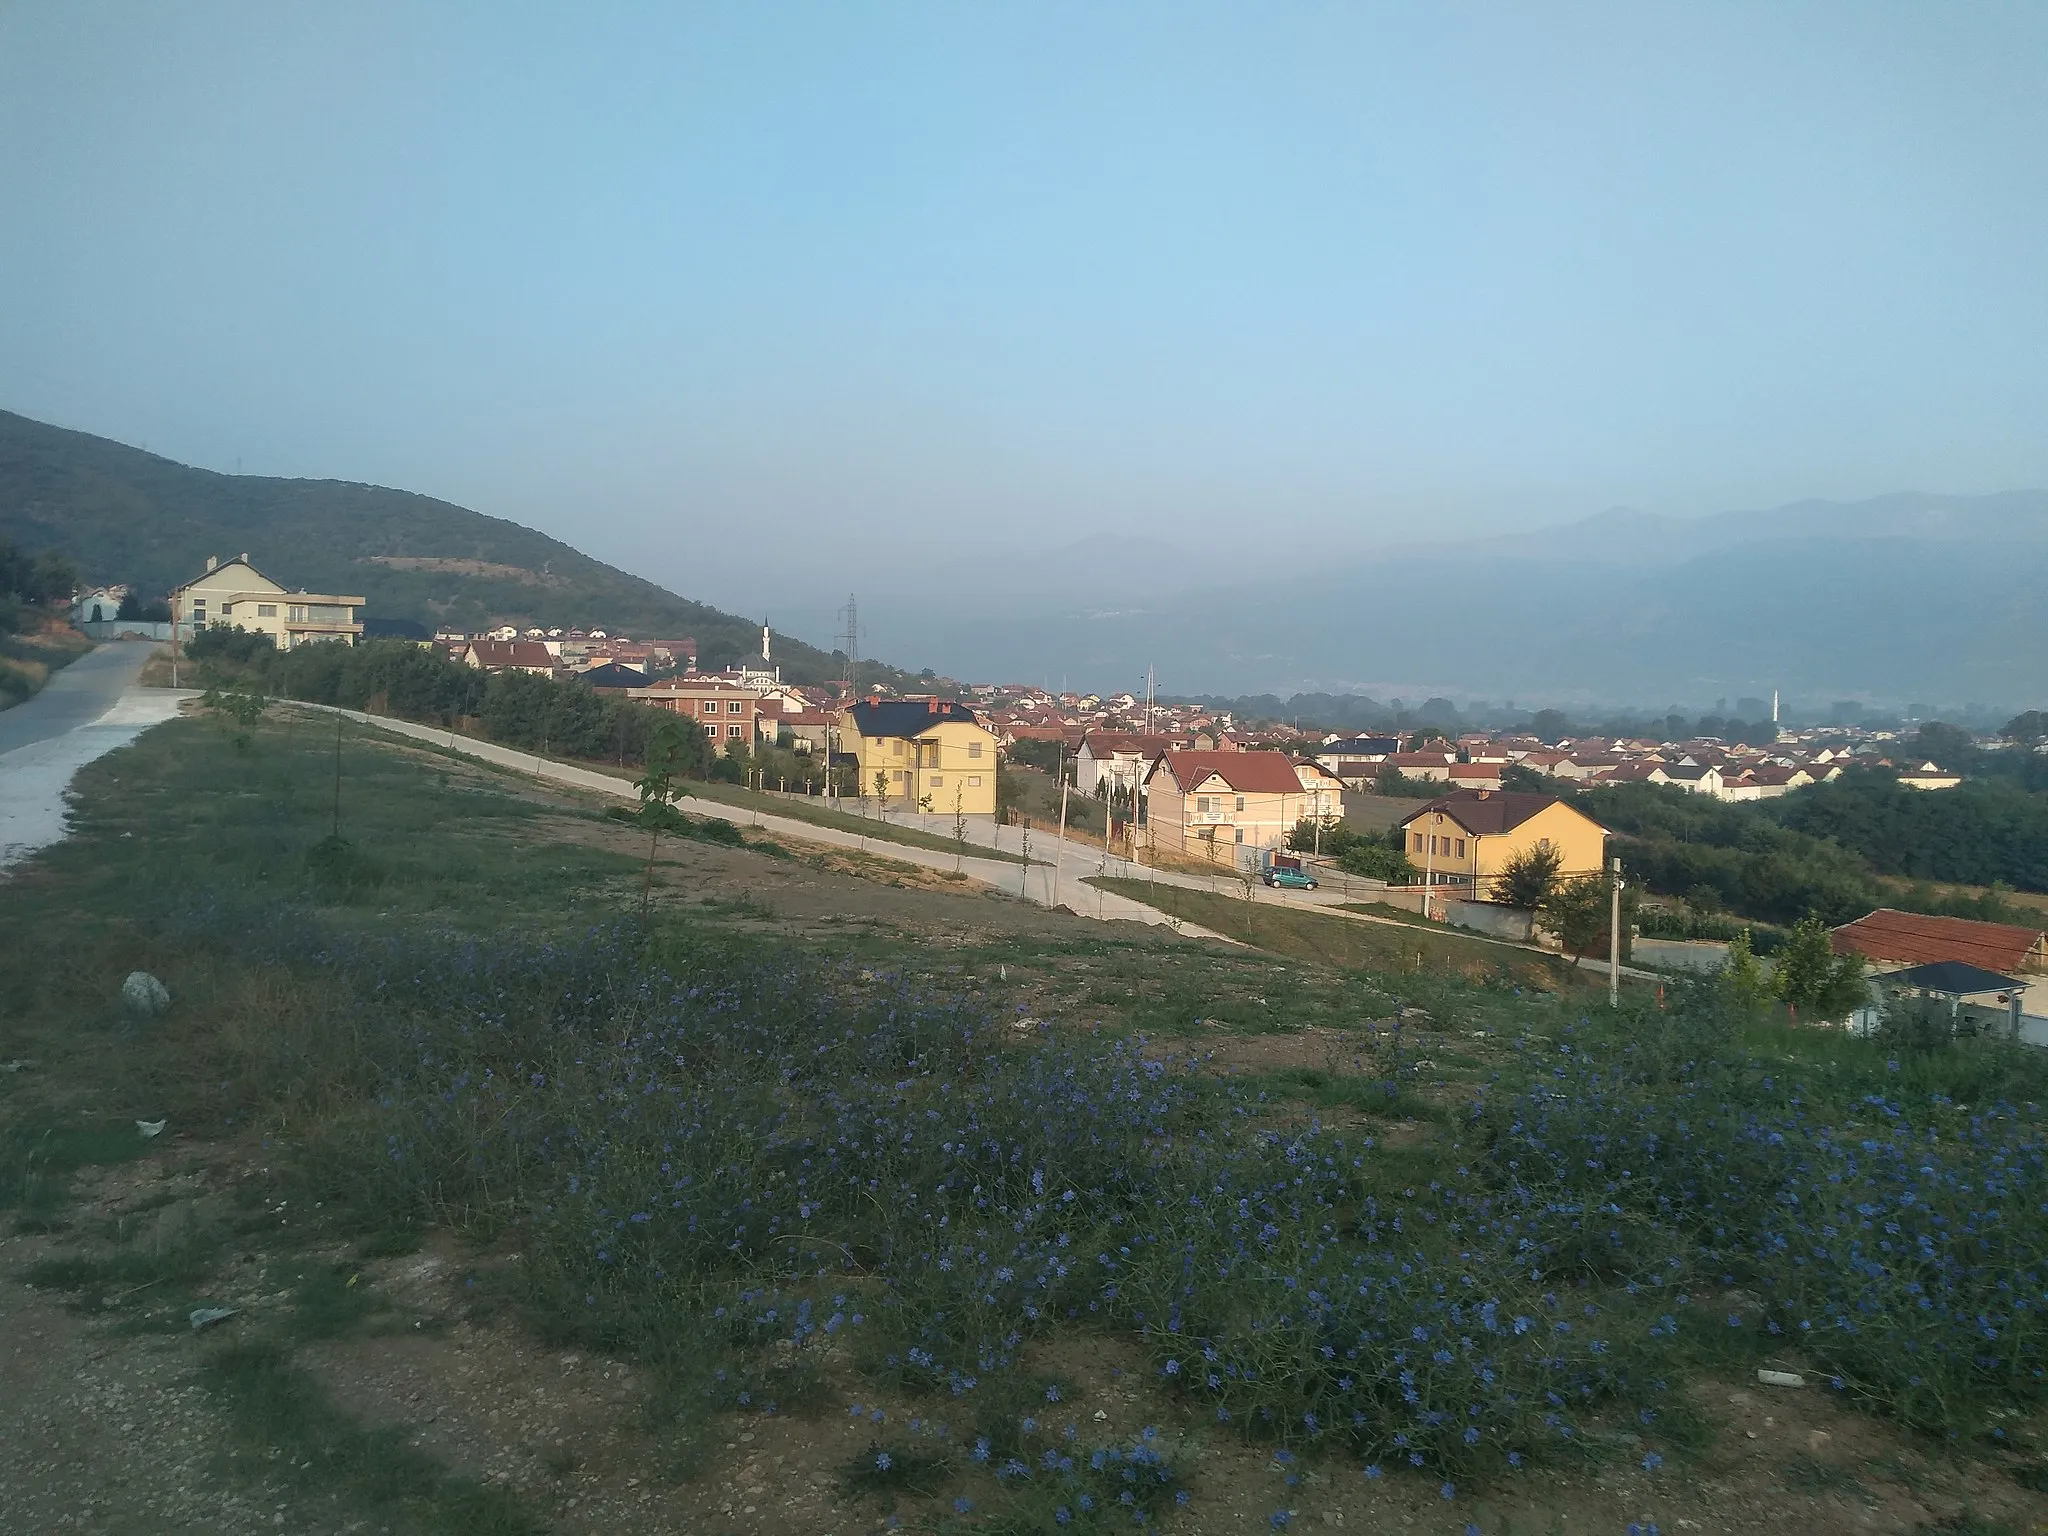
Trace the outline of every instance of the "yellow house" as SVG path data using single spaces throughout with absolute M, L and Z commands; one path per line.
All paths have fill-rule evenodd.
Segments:
M 363 627 L 357 614 L 366 601 L 363 597 L 290 591 L 252 567 L 245 553 L 225 562 L 209 555 L 204 575 L 173 590 L 170 599 L 175 632 L 194 633 L 213 624 L 239 628 L 269 636 L 279 650 L 311 642 L 339 640 L 350 644 L 360 639 Z
M 1464 887 L 1477 899 L 1490 898 L 1492 885 L 1510 860 L 1546 842 L 1561 852 L 1560 878 L 1600 873 L 1605 864 L 1607 829 L 1556 797 L 1537 793 L 1467 790 L 1431 800 L 1401 822 L 1408 860 L 1422 873 L 1426 884 Z
M 843 712 L 840 747 L 858 760 L 860 793 L 874 794 L 880 773 L 883 800 L 939 814 L 993 815 L 996 807 L 996 738 L 965 705 L 947 699 L 881 701 L 870 699 Z

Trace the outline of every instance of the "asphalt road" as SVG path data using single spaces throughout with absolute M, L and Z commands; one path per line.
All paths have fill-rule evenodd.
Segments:
M 156 647 L 148 643 L 122 642 L 102 645 L 58 672 L 40 693 L 20 704 L 0 712 L 0 755 L 58 736 L 101 718 L 135 681 L 145 663 Z

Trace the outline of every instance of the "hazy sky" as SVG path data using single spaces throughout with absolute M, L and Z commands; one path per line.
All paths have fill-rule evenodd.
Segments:
M 1966 492 L 2048 484 L 2048 14 L 2040 4 L 1005 5 L 294 5 L 0 0 L 0 405 L 214 467 L 401 484 L 529 523 L 725 607 L 882 583 L 905 552 L 1059 542 L 1105 528 L 1216 552 L 1243 530 L 1281 557 L 1423 531 L 1532 525 L 1622 503 L 1680 514 L 1909 488 Z

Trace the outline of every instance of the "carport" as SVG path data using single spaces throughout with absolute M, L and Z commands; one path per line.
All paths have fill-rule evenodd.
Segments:
M 1873 976 L 1870 980 L 1883 1000 L 1917 999 L 1921 1016 L 1931 1022 L 1945 1017 L 1953 1034 L 2004 1033 L 2010 1038 L 2022 1038 L 2022 998 L 2027 982 L 1960 961 L 1936 961 Z M 1878 1003 L 1859 1011 L 1855 1022 L 1866 1032 L 1875 1026 L 1882 1007 Z

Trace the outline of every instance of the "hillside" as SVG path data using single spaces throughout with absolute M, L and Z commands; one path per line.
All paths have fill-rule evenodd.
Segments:
M 696 637 L 703 666 L 716 667 L 759 650 L 759 624 L 674 594 L 531 529 L 424 495 L 350 482 L 229 475 L 190 467 L 119 443 L 0 411 L 0 534 L 31 550 L 54 549 L 75 561 L 89 582 L 130 582 L 151 595 L 198 574 L 207 555 L 246 552 L 257 565 L 289 586 L 363 594 L 372 617 L 478 629 L 498 623 L 602 626 L 645 637 Z M 841 675 L 834 654 L 777 634 L 774 653 L 792 682 L 824 681 Z M 914 677 L 866 662 L 862 679 L 909 687 Z

